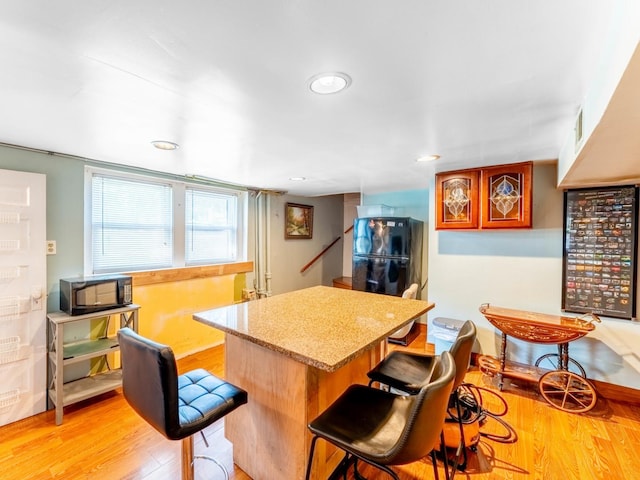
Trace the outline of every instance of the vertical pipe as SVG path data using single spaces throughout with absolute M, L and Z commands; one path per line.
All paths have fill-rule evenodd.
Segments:
M 261 207 L 262 203 L 262 192 L 260 191 L 256 194 L 255 211 L 255 272 L 254 285 L 256 292 L 257 298 L 260 298 L 260 294 L 262 290 L 262 215 L 262 211 Z
M 257 211 L 259 230 L 259 240 L 258 261 L 259 265 L 258 276 L 258 280 L 256 292 L 259 299 L 268 295 L 265 287 L 265 269 L 266 253 L 265 246 L 266 238 L 265 225 L 267 220 L 266 217 L 265 210 L 268 199 L 268 194 L 261 191 Z
M 265 208 L 265 244 L 264 248 L 265 262 L 265 276 L 266 296 L 271 296 L 272 293 L 271 288 L 271 279 L 270 258 L 271 254 L 270 249 L 270 224 L 271 226 L 270 217 L 270 213 L 271 195 L 266 195 Z

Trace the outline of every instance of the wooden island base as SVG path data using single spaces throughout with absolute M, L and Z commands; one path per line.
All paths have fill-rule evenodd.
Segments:
M 194 319 L 225 332 L 225 379 L 248 392 L 248 403 L 225 417 L 225 434 L 234 446 L 234 462 L 254 480 L 301 480 L 305 476 L 307 459 L 312 436 L 306 427 L 353 383 L 367 384 L 366 373 L 380 361 L 384 353 L 388 336 L 433 308 L 434 304 L 424 301 L 323 286 L 317 286 L 194 314 Z M 341 459 L 342 453 L 320 441 L 312 468 L 312 479 L 326 479 Z
M 269 480 L 277 478 L 295 480 L 304 478 L 311 437 L 306 425 L 323 411 L 352 383 L 367 384 L 366 374 L 381 358 L 381 348 L 372 348 L 341 368 L 331 373 L 312 367 L 233 335 L 226 335 L 225 356 L 225 366 L 232 366 L 225 371 L 225 379 L 249 392 L 249 403 L 225 418 L 225 434 L 234 446 L 234 462 L 254 480 Z M 320 440 L 316 449 L 311 479 L 326 479 L 341 460 L 344 453 Z

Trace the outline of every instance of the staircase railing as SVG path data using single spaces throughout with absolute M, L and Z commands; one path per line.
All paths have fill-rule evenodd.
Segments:
M 337 238 L 326 247 L 308 263 L 300 270 L 300 273 L 303 273 L 309 268 L 318 260 L 335 244 L 343 237 L 339 236 Z M 344 231 L 344 235 L 345 234 L 352 230 L 354 226 L 350 226 L 347 230 Z

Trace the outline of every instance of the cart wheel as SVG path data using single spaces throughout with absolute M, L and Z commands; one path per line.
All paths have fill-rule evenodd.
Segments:
M 550 353 L 541 356 L 536 360 L 535 365 L 537 367 L 548 370 L 556 370 L 560 369 L 560 356 L 555 353 Z M 569 357 L 568 362 L 568 367 L 569 371 L 577 374 L 586 379 L 586 373 L 582 365 L 575 360 Z
M 556 408 L 571 413 L 580 413 L 588 411 L 594 407 L 597 400 L 597 395 L 595 389 L 589 381 L 579 375 L 569 371 L 557 370 L 548 372 L 541 376 L 538 384 L 540 393 L 547 402 Z

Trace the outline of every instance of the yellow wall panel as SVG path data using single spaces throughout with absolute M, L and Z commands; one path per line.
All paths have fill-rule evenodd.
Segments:
M 244 277 L 244 274 L 191 279 L 157 284 L 134 286 L 134 302 L 141 306 L 139 314 L 139 333 L 155 341 L 171 346 L 176 356 L 181 357 L 224 342 L 224 333 L 195 321 L 192 317 L 194 313 L 234 303 L 237 276 Z

